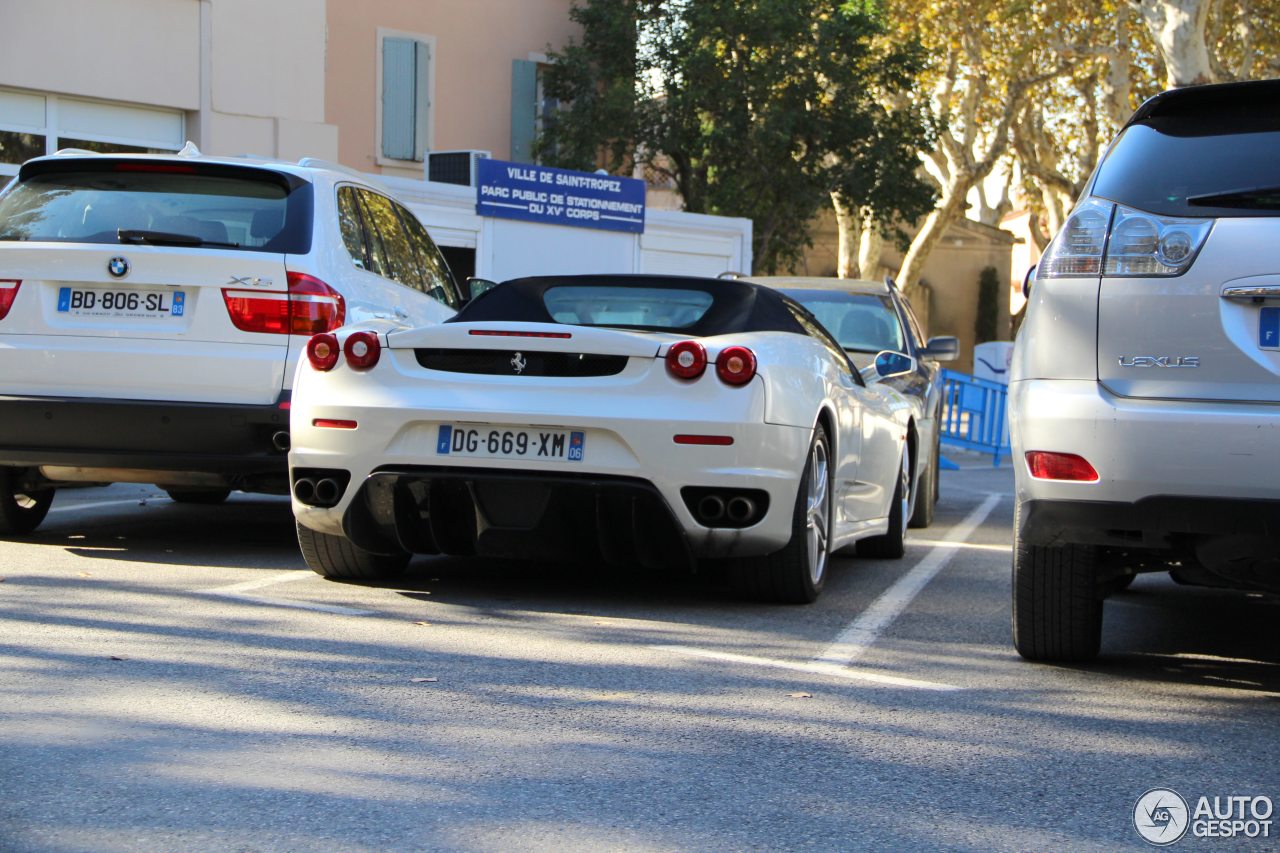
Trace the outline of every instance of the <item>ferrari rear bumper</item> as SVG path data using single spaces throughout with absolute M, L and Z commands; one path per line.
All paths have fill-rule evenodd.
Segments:
M 362 485 L 343 518 L 343 533 L 358 546 L 375 552 L 400 551 L 419 553 L 604 563 L 650 568 L 689 568 L 698 554 L 656 487 L 641 479 L 580 474 L 538 475 L 501 470 L 407 467 L 376 470 Z

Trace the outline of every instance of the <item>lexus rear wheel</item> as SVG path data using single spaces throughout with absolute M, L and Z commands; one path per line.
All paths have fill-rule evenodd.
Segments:
M 1097 548 L 1091 545 L 1071 544 L 1052 546 L 1031 545 L 1022 542 L 1019 533 L 1021 509 L 1019 504 L 1015 510 L 1014 545 L 1012 569 L 1012 630 L 1015 649 L 1023 658 L 1034 661 L 1078 662 L 1092 660 L 1100 652 L 1103 604 L 1097 581 Z
M 0 535 L 25 535 L 34 531 L 46 517 L 55 493 L 53 488 L 35 490 L 22 485 L 19 480 L 19 469 L 7 468 L 0 468 Z
M 799 486 L 793 517 L 791 540 L 783 549 L 769 555 L 741 560 L 734 568 L 733 577 L 738 590 L 749 597 L 783 603 L 809 604 L 820 595 L 825 584 L 829 562 L 832 509 L 831 491 L 832 477 L 829 444 L 824 427 L 820 423 L 816 428 Z
M 387 555 L 374 553 L 359 547 L 343 536 L 337 536 L 316 531 L 297 523 L 297 533 L 300 549 L 307 565 L 318 574 L 330 579 L 353 580 L 377 580 L 395 576 L 402 572 L 409 561 L 410 555 L 405 553 Z

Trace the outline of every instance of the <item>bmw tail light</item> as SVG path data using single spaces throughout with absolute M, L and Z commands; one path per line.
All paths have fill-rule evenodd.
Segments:
M 288 334 L 290 326 L 290 306 L 288 294 L 279 292 L 263 292 L 223 289 L 223 295 L 227 310 L 233 325 L 241 331 L 272 334 Z
M 308 343 L 306 349 L 306 355 L 311 366 L 317 371 L 326 372 L 336 366 L 341 349 L 340 345 L 335 335 L 328 333 L 312 336 Z
M 1099 474 L 1085 458 L 1075 454 L 1041 451 L 1027 451 L 1025 457 L 1031 476 L 1037 479 L 1084 482 L 1098 482 Z
M 324 282 L 310 275 L 292 271 L 287 273 L 290 311 L 290 332 L 295 335 L 312 335 L 333 330 L 343 325 L 345 318 L 345 302 L 342 295 Z
M 741 346 L 730 346 L 721 351 L 716 361 L 716 372 L 720 379 L 727 384 L 735 386 L 745 385 L 756 375 L 757 363 L 754 353 L 748 348 Z
M 666 360 L 668 371 L 677 378 L 688 380 L 696 379 L 702 375 L 705 371 L 708 361 L 705 349 L 702 344 L 695 341 L 681 341 L 671 346 L 667 353 Z
M 341 294 L 320 280 L 302 273 L 287 272 L 288 293 L 223 289 L 224 301 L 233 324 L 242 331 L 272 334 L 290 334 L 308 336 L 330 331 L 341 326 L 345 318 L 345 302 Z
M 356 370 L 366 370 L 371 368 L 379 362 L 381 346 L 375 333 L 367 331 L 360 331 L 352 334 L 347 338 L 343 346 L 343 352 L 350 367 Z
M 21 282 L 17 280 L 0 280 L 0 320 L 3 320 L 9 312 L 16 298 Z

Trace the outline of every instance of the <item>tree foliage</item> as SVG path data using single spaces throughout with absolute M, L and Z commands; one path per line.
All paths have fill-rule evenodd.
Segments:
M 536 146 L 543 163 L 628 173 L 639 166 L 653 180 L 670 182 L 688 211 L 752 218 L 755 268 L 772 272 L 796 260 L 809 242 L 810 219 L 834 192 L 885 220 L 917 217 L 932 206 L 932 192 L 916 175 L 916 150 L 928 140 L 918 110 L 887 105 L 909 89 L 924 60 L 915 39 L 889 40 L 874 0 L 587 0 L 570 13 L 582 27 L 582 38 L 553 53 L 546 89 L 567 105 Z
M 1059 227 L 1099 160 L 1106 145 L 1142 101 L 1166 88 L 1280 75 L 1280 5 L 1247 0 L 1080 0 L 1062 5 L 1057 12 L 1061 21 L 1049 46 L 1071 67 L 1069 72 L 1041 89 L 1037 97 L 1027 102 L 1014 125 L 1013 146 L 1021 182 L 1019 188 L 1032 214 L 1032 235 L 1042 248 Z

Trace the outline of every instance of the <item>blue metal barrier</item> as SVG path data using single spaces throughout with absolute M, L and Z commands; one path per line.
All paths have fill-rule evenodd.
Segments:
M 993 455 L 993 466 L 999 466 L 1002 456 L 1010 455 L 1007 415 L 1007 386 L 954 371 L 944 369 L 942 373 L 943 383 L 942 421 L 940 425 L 940 440 L 946 444 Z

